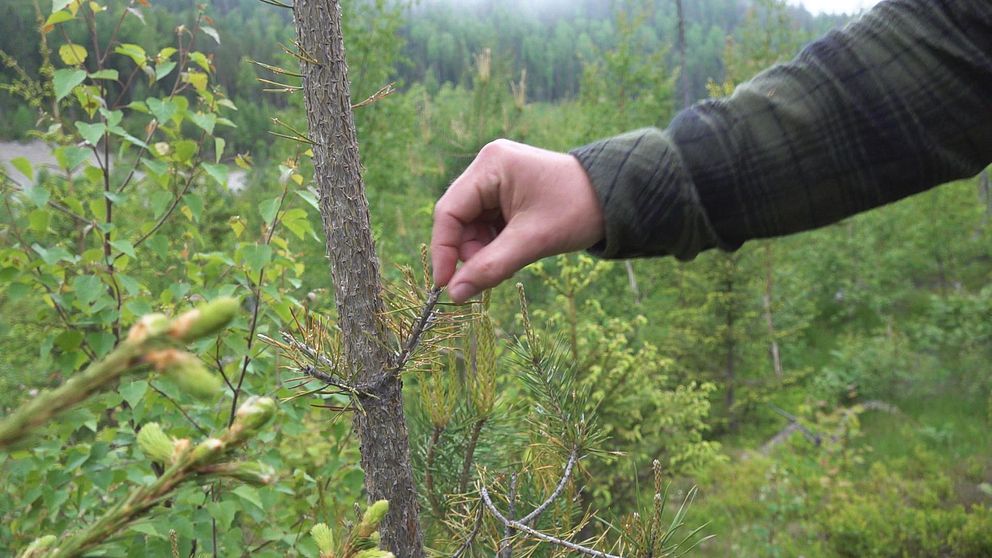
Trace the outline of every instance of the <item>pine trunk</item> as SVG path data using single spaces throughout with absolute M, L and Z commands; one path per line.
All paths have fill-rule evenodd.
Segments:
M 346 359 L 359 384 L 374 384 L 389 370 L 392 356 L 387 348 L 385 331 L 380 318 L 384 309 L 379 268 L 371 231 L 368 206 L 361 177 L 359 154 L 344 49 L 339 1 L 334 0 L 297 0 L 293 7 L 301 51 L 303 82 L 316 182 L 338 313 L 338 324 L 342 332 Z M 354 413 L 354 421 L 361 445 L 361 465 L 365 473 L 365 485 L 370 500 L 388 499 L 391 509 L 380 528 L 384 546 L 400 558 L 420 558 L 424 555 L 416 491 L 411 466 L 407 427 L 403 411 L 402 384 L 399 379 L 389 379 L 375 398 L 362 398 L 363 411 Z

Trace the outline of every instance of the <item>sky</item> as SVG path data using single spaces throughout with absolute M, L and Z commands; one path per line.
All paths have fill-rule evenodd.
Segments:
M 846 13 L 850 14 L 859 12 L 863 9 L 868 9 L 877 4 L 879 0 L 788 0 L 792 4 L 802 4 L 809 11 L 814 14 L 821 13 Z

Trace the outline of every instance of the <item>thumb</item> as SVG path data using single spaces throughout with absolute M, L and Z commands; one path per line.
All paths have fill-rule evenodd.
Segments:
M 454 302 L 461 303 L 484 290 L 495 286 L 511 276 L 517 271 L 540 257 L 533 238 L 519 227 L 507 226 L 496 238 L 463 264 L 451 279 L 449 290 L 449 295 Z

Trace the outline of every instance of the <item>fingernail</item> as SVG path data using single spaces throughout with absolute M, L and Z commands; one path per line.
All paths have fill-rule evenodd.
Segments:
M 457 302 L 462 302 L 466 300 L 477 292 L 477 290 L 474 285 L 466 282 L 462 282 L 452 286 L 449 289 L 449 295 L 451 299 Z

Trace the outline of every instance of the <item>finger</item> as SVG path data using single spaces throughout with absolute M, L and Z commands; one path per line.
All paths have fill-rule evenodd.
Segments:
M 437 286 L 442 286 L 446 285 L 454 273 L 459 254 L 464 225 L 450 214 L 442 214 L 436 211 L 432 228 L 431 253 L 434 281 Z
M 439 286 L 445 286 L 454 274 L 459 254 L 459 249 L 468 226 L 492 209 L 499 209 L 498 197 L 490 193 L 498 190 L 499 180 L 495 173 L 484 171 L 478 158 L 470 166 L 451 186 L 435 206 L 431 245 L 433 271 L 435 283 Z
M 458 270 L 451 279 L 449 294 L 453 301 L 460 303 L 486 289 L 493 287 L 514 274 L 518 270 L 537 259 L 540 255 L 536 250 L 536 245 L 529 234 L 519 228 L 508 226 L 490 243 L 481 249 Z

